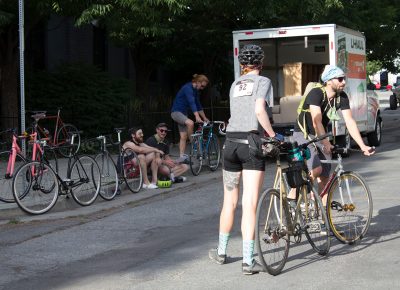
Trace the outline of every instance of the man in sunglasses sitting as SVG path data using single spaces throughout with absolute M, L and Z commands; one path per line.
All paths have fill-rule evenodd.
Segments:
M 294 130 L 293 139 L 299 144 L 306 143 L 308 139 L 325 134 L 329 123 L 339 121 L 340 117 L 337 111 L 340 109 L 348 131 L 352 138 L 358 145 L 365 155 L 372 155 L 374 152 L 373 148 L 365 145 L 351 111 L 348 97 L 344 90 L 346 83 L 345 73 L 338 66 L 326 65 L 321 77 L 321 84 L 311 89 L 302 102 L 299 108 L 300 112 L 298 115 Z M 330 164 L 321 164 L 320 159 L 330 160 L 332 158 L 331 153 L 332 146 L 328 137 L 315 145 L 308 145 L 311 152 L 311 158 L 307 161 L 307 165 L 311 173 L 312 179 L 317 179 L 320 190 L 325 185 L 328 179 L 330 171 Z M 289 199 L 294 197 L 289 195 Z
M 172 159 L 169 154 L 169 143 L 166 139 L 167 132 L 169 131 L 166 123 L 159 123 L 156 127 L 156 134 L 150 137 L 146 140 L 146 144 L 152 147 L 154 147 L 164 152 L 164 155 L 157 154 L 156 158 L 158 159 L 157 162 L 159 164 L 158 173 L 160 175 L 165 175 L 169 177 L 174 182 L 182 182 L 186 180 L 186 177 L 182 176 L 190 167 L 186 164 L 177 162 L 177 161 Z

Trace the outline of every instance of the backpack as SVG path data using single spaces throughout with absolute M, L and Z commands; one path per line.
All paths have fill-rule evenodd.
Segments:
M 311 111 L 308 109 L 304 109 L 303 106 L 306 98 L 310 91 L 315 88 L 319 88 L 322 90 L 323 94 L 323 100 L 324 102 L 327 97 L 325 88 L 321 83 L 317 82 L 309 82 L 306 87 L 304 93 L 297 109 L 297 116 L 298 116 L 297 120 L 299 127 L 303 133 L 305 139 L 308 139 L 308 134 L 306 128 L 306 122 L 305 113 Z M 304 112 L 302 120 L 301 121 L 303 122 L 300 122 L 300 116 L 301 112 Z M 340 104 L 340 95 L 338 98 L 338 104 Z

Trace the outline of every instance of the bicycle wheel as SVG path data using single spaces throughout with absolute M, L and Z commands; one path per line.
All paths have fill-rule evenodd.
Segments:
M 190 164 L 190 168 L 194 176 L 198 176 L 201 170 L 203 162 L 203 156 L 201 140 L 201 136 L 196 136 L 198 137 L 193 137 L 191 145 L 189 160 Z
M 57 134 L 56 145 L 60 154 L 65 157 L 69 157 L 70 153 L 75 154 L 77 153 L 80 147 L 81 138 L 78 129 L 73 125 L 69 124 L 65 124 L 58 130 Z M 71 145 L 72 138 L 73 134 L 76 134 L 73 145 Z
M 111 156 L 108 152 L 104 152 L 97 155 L 95 160 L 99 166 L 101 175 L 101 185 L 99 194 L 103 199 L 108 200 L 112 200 L 116 196 L 118 189 L 118 176 L 115 164 Z
M 34 215 L 42 214 L 50 210 L 55 204 L 58 198 L 59 189 L 57 176 L 49 165 L 43 162 L 33 161 L 23 165 L 23 166 L 19 168 L 14 177 L 13 182 L 13 192 L 15 200 L 20 208 L 24 211 L 30 214 L 36 214 Z
M 218 167 L 220 162 L 220 148 L 218 140 L 216 136 L 214 135 L 210 140 L 210 142 L 208 148 L 208 164 L 211 171 L 215 171 Z
M 329 252 L 330 246 L 329 228 L 329 224 L 326 213 L 325 209 L 322 204 L 319 194 L 314 194 L 312 190 L 308 190 L 309 185 L 303 185 L 300 192 L 306 191 L 307 197 L 307 202 L 306 204 L 302 198 L 300 201 L 300 209 L 302 214 L 300 216 L 300 222 L 305 234 L 307 239 L 312 247 L 317 253 L 321 255 L 325 255 Z
M 68 181 L 70 189 L 72 196 L 77 203 L 83 206 L 87 206 L 92 204 L 96 199 L 99 193 L 101 184 L 101 175 L 99 166 L 93 158 L 89 156 L 81 156 L 73 162 L 69 176 L 70 181 Z
M 7 169 L 10 155 L 10 151 L 4 151 L 0 153 L 0 200 L 7 203 L 11 203 L 15 202 L 14 195 L 13 197 L 12 183 L 14 175 L 20 166 L 26 163 L 25 158 L 21 155 L 17 153 L 14 165 L 14 172 L 7 173 Z
M 276 210 L 274 204 L 280 204 L 280 193 L 275 189 L 268 189 L 262 193 L 257 206 L 255 240 L 259 258 L 261 262 L 271 275 L 278 275 L 282 270 L 287 260 L 290 244 L 289 235 L 286 229 L 289 217 L 285 214 L 287 212 L 287 204 L 284 203 L 282 208 L 284 209 L 282 215 L 283 223 L 280 222 L 280 210 Z M 276 208 L 280 209 L 280 206 Z
M 327 204 L 327 210 L 329 222 L 332 231 L 336 238 L 343 243 L 353 243 L 363 238 L 367 232 L 371 221 L 373 206 L 371 193 L 368 186 L 363 178 L 358 174 L 354 172 L 345 172 L 333 181 L 328 191 Z
M 119 161 L 120 166 L 119 173 L 120 171 L 123 175 L 126 185 L 132 193 L 137 193 L 142 188 L 143 180 L 143 172 L 140 163 L 140 161 L 137 155 L 133 150 L 127 148 L 122 151 L 122 156 L 118 157 L 121 158 L 123 159 Z

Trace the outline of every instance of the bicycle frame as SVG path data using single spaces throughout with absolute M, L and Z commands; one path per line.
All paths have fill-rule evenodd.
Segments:
M 57 141 L 57 135 L 58 129 L 62 127 L 64 124 L 64 123 L 61 118 L 60 114 L 61 110 L 59 109 L 58 108 L 57 115 L 46 115 L 40 120 L 54 120 L 55 118 L 55 127 L 52 138 L 50 141 L 50 143 L 56 145 Z M 48 138 L 50 134 L 49 134 L 48 130 L 47 133 L 44 128 L 42 128 L 38 123 L 37 125 L 37 129 L 41 135 L 42 135 Z

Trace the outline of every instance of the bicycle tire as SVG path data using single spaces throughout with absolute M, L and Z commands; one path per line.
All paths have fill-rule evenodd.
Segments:
M 286 214 L 288 211 L 286 202 L 282 204 L 283 211 L 282 216 L 284 222 L 280 223 L 280 216 L 273 204 L 277 201 L 280 203 L 280 194 L 278 190 L 270 188 L 272 189 L 265 190 L 261 195 L 257 206 L 256 217 L 256 221 L 255 240 L 259 258 L 260 261 L 267 270 L 268 273 L 275 276 L 279 274 L 285 266 L 288 256 L 290 244 L 289 234 L 285 228 L 288 224 L 288 217 Z
M 14 170 L 11 174 L 7 174 L 7 169 L 9 158 L 11 151 L 4 151 L 0 153 L 0 201 L 8 203 L 14 203 L 15 201 L 12 188 L 13 178 L 19 167 L 26 163 L 25 159 L 22 155 L 17 153 L 14 165 Z M 21 194 L 24 195 L 24 193 Z
M 119 181 L 118 175 L 117 171 L 116 166 L 111 156 L 108 152 L 103 152 L 96 156 L 95 160 L 99 166 L 101 175 L 101 185 L 100 189 L 99 194 L 103 199 L 109 201 L 115 198 L 118 191 Z
M 101 184 L 101 176 L 100 169 L 98 165 L 94 159 L 90 156 L 82 155 L 73 162 L 71 169 L 68 175 L 70 187 L 70 191 L 72 196 L 77 203 L 83 206 L 88 206 L 92 204 L 96 199 L 99 193 Z
M 58 130 L 57 135 L 56 144 L 53 144 L 58 147 L 58 150 L 61 155 L 65 157 L 70 157 L 70 154 L 75 155 L 79 150 L 81 142 L 81 138 L 78 130 L 74 125 L 70 124 L 65 124 Z M 73 147 L 71 152 L 71 143 L 72 135 L 76 134 L 74 141 Z
M 13 180 L 13 192 L 15 200 L 19 207 L 24 211 L 30 214 L 37 215 L 48 212 L 57 202 L 59 191 L 58 179 L 52 168 L 47 164 L 43 162 L 31 161 L 20 167 L 16 173 Z
M 122 163 L 120 160 L 120 164 L 122 164 L 122 168 L 120 168 L 120 171 L 123 175 L 124 180 L 126 185 L 131 192 L 135 193 L 139 192 L 142 187 L 143 183 L 143 173 L 142 168 L 140 164 L 140 161 L 137 155 L 133 150 L 127 148 L 122 151 Z
M 321 255 L 325 255 L 329 252 L 330 246 L 329 227 L 329 223 L 326 212 L 325 207 L 323 207 L 321 198 L 320 198 L 319 194 L 314 194 L 312 190 L 308 190 L 309 186 L 310 185 L 306 184 L 301 187 L 300 192 L 307 191 L 307 203 L 306 205 L 302 199 L 303 204 L 300 204 L 300 209 L 302 214 L 300 215 L 301 223 L 303 229 L 306 237 L 308 241 L 312 247 L 317 253 Z
M 362 176 L 354 172 L 345 172 L 339 176 L 341 177 L 336 177 L 329 188 L 327 200 L 327 210 L 329 223 L 333 234 L 340 242 L 350 244 L 362 239 L 367 233 L 372 217 L 373 207 L 372 196 L 369 188 Z M 350 198 L 349 191 L 351 187 L 351 196 Z M 341 186 L 343 183 L 345 187 Z
M 214 134 L 213 136 L 210 140 L 210 142 L 208 146 L 208 164 L 211 171 L 213 171 L 217 170 L 218 166 L 219 166 L 221 154 L 220 149 L 219 142 L 216 136 Z
M 202 142 L 201 137 L 197 136 L 192 138 L 192 139 L 189 158 L 190 166 L 191 171 L 194 176 L 198 176 L 201 171 L 203 162 Z

